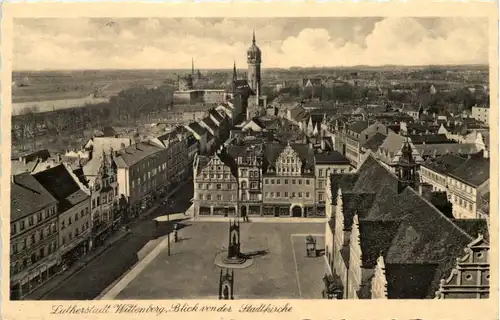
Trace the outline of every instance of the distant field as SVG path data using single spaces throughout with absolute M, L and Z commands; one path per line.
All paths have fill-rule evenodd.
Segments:
M 33 101 L 30 102 L 12 103 L 12 115 L 19 115 L 23 109 L 32 107 L 36 106 L 38 112 L 48 112 L 58 110 L 74 108 L 82 107 L 86 105 L 98 104 L 99 103 L 107 102 L 110 100 L 107 98 L 94 98 L 89 96 L 84 98 L 69 99 L 57 100 Z
M 143 86 L 152 87 L 162 85 L 166 79 L 176 79 L 176 73 L 184 74 L 188 71 L 156 70 L 103 70 L 99 71 L 54 71 L 32 72 L 13 72 L 12 80 L 13 84 L 12 89 L 12 103 L 19 103 L 40 102 L 53 106 L 55 100 L 68 100 L 71 105 L 75 103 L 80 99 L 87 99 L 92 93 L 96 93 L 96 98 L 107 98 L 118 93 L 122 90 L 136 86 Z M 65 106 L 66 104 L 62 102 L 59 105 Z

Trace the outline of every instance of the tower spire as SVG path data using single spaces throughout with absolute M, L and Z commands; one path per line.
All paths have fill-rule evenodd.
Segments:
M 234 60 L 233 73 L 233 81 L 236 81 L 237 79 L 237 73 L 236 64 Z
M 256 44 L 255 35 L 255 30 L 253 30 L 253 34 L 252 43 L 254 46 Z
M 194 76 L 194 59 L 192 56 L 192 76 Z

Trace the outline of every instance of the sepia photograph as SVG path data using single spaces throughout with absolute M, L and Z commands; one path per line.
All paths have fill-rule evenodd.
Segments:
M 486 17 L 440 16 L 258 17 L 110 17 L 14 17 L 12 31 L 10 205 L 8 248 L 11 301 L 160 300 L 245 300 L 262 299 L 311 300 L 396 299 L 489 299 L 490 288 L 490 250 L 498 250 L 496 242 L 490 242 L 490 215 L 490 202 L 498 199 L 491 163 L 490 127 L 498 125 L 492 117 L 490 95 L 498 93 L 490 81 L 490 19 Z

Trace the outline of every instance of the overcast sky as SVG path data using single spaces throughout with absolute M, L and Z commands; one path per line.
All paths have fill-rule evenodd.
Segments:
M 195 68 L 231 68 L 234 60 L 239 68 L 246 68 L 246 51 L 251 43 L 252 29 L 256 31 L 257 43 L 263 53 L 263 67 L 324 66 L 383 65 L 387 64 L 408 65 L 449 64 L 488 64 L 488 24 L 486 19 L 472 18 L 395 18 L 340 18 L 206 19 L 139 18 L 135 19 L 68 19 L 54 18 L 32 19 L 17 19 L 14 23 L 14 45 L 13 70 L 68 69 L 92 69 L 191 68 L 191 58 L 195 58 Z

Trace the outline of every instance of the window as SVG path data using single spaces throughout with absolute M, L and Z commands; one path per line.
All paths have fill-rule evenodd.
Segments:
M 65 221 L 63 220 L 61 224 L 61 229 L 64 229 L 65 227 Z
M 198 188 L 201 189 L 203 189 L 203 184 L 199 183 L 201 184 L 198 184 Z
M 216 184 L 216 189 L 219 190 L 221 189 L 221 184 Z
M 73 232 L 69 232 L 69 236 L 68 234 L 69 240 L 72 240 L 72 236 L 73 238 L 72 233 Z
M 68 219 L 68 226 L 72 224 L 72 220 L 70 216 Z
M 78 221 L 78 213 L 76 213 L 75 216 L 75 221 Z
M 66 241 L 66 239 L 63 235 L 62 240 L 62 245 L 65 245 Z
M 87 206 L 85 209 L 85 214 L 89 214 L 89 209 Z
M 251 185 L 251 189 L 257 189 L 257 183 L 256 182 L 252 182 Z
M 37 215 L 37 220 L 38 222 L 42 221 L 42 212 L 38 212 Z
M 276 182 L 279 186 L 280 183 L 280 179 L 277 179 Z
M 84 210 L 82 209 L 80 213 L 80 217 L 83 217 L 84 215 Z
M 275 180 L 273 179 L 271 179 L 271 184 L 275 184 Z
M 20 230 L 24 230 L 25 228 L 25 222 L 23 219 L 20 223 Z
M 18 224 L 15 223 L 11 224 L 11 233 L 12 235 L 16 234 L 17 230 L 17 225 Z
M 211 194 L 207 194 L 207 200 L 211 201 L 212 197 L 211 198 Z
M 269 179 L 265 179 L 265 184 L 269 184 Z
M 309 185 L 310 183 L 309 179 L 304 180 L 306 181 L 306 185 Z
M 285 199 L 286 198 L 288 197 L 288 192 L 284 192 Z
M 292 184 L 296 184 L 296 180 L 294 179 L 291 180 Z
M 227 189 L 230 190 L 232 189 L 232 186 L 229 182 L 227 185 Z
M 301 198 L 302 198 L 302 192 L 298 192 L 298 197 Z
M 269 197 L 269 193 L 267 192 L 265 192 L 265 197 L 268 198 Z
M 319 169 L 319 177 L 323 177 L 323 169 Z
M 271 198 L 274 198 L 274 192 L 271 192 L 270 194 Z
M 319 188 L 323 188 L 323 183 L 321 180 L 319 183 Z
M 318 199 L 319 201 L 323 201 L 323 194 L 321 193 L 318 194 Z
M 300 178 L 298 181 L 299 186 L 300 185 L 302 185 L 302 180 Z
M 285 179 L 284 182 L 286 184 L 288 184 L 288 179 Z
M 221 201 L 222 200 L 222 196 L 221 195 L 217 195 L 217 201 Z
M 295 192 L 292 192 L 291 195 L 292 198 L 295 198 Z
M 18 246 L 17 243 L 15 243 L 11 245 L 11 254 L 17 254 L 18 250 Z
M 277 192 L 276 195 L 277 198 L 280 198 L 281 197 L 280 192 Z

